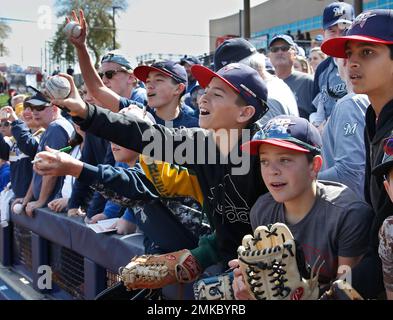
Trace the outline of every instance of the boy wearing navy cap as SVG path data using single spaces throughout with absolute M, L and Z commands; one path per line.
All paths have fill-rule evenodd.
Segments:
M 144 82 L 146 87 L 147 93 L 148 104 L 158 124 L 167 125 L 167 122 L 172 122 L 171 127 L 177 127 L 183 126 L 186 127 L 198 127 L 198 120 L 194 115 L 194 110 L 187 105 L 181 103 L 180 99 L 185 94 L 188 82 L 187 72 L 184 67 L 178 63 L 168 60 L 155 63 L 150 66 L 138 66 L 134 71 L 135 76 L 140 80 Z
M 367 110 L 366 115 L 365 143 L 366 153 L 365 199 L 372 205 L 375 215 L 371 231 L 371 242 L 370 249 L 366 258 L 353 273 L 353 281 L 355 288 L 359 291 L 366 290 L 371 297 L 377 296 L 382 290 L 381 263 L 377 256 L 378 232 L 383 222 L 393 211 L 393 205 L 383 187 L 383 181 L 381 177 L 371 175 L 371 169 L 380 164 L 384 156 L 383 143 L 384 139 L 392 135 L 393 131 L 393 92 L 392 88 L 393 76 L 393 10 L 371 10 L 360 14 L 355 20 L 345 36 L 328 40 L 322 45 L 322 49 L 326 54 L 336 57 L 348 59 L 348 73 L 355 93 L 362 94 L 367 94 L 371 103 Z M 362 281 L 361 277 L 367 273 L 370 280 L 366 282 Z M 359 290 L 354 284 L 359 280 Z M 361 288 L 360 287 L 367 284 L 367 287 Z

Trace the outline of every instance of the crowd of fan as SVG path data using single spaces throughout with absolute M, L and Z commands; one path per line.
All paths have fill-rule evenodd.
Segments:
M 10 199 L 11 214 L 16 203 L 22 204 L 25 214 L 33 218 L 35 209 L 47 207 L 55 213 L 64 211 L 70 216 L 85 216 L 85 223 L 92 224 L 104 219 L 120 217 L 115 226 L 118 234 L 127 234 L 139 231 L 145 233 L 145 253 L 158 255 L 185 249 L 190 250 L 199 271 L 221 262 L 223 271 L 228 262 L 236 271 L 236 249 L 241 243 L 242 237 L 258 226 L 281 221 L 288 224 L 296 239 L 310 248 L 305 257 L 311 266 L 319 253 L 327 262 L 321 270 L 320 284 L 327 287 L 339 274 L 339 267 L 344 264 L 353 268 L 353 286 L 366 298 L 381 297 L 383 273 L 387 298 L 393 298 L 392 248 L 387 245 L 379 258 L 376 241 L 379 230 L 385 218 L 393 212 L 385 212 L 391 207 L 381 179 L 372 178 L 370 171 L 375 158 L 369 158 L 370 141 L 365 141 L 364 131 L 378 129 L 367 129 L 366 118 L 371 98 L 364 94 L 355 93 L 347 67 L 347 60 L 326 55 L 319 46 L 312 47 L 307 58 L 304 50 L 287 34 L 275 35 L 269 43 L 269 54 L 263 55 L 246 39 L 236 38 L 227 40 L 217 48 L 214 57 L 214 69 L 244 101 L 244 113 L 233 118 L 219 103 L 225 93 L 196 57 L 186 55 L 180 62 L 163 61 L 147 66 L 138 66 L 121 52 L 111 51 L 102 57 L 99 71 L 92 65 L 85 42 L 86 32 L 81 37 L 68 39 L 75 46 L 84 83 L 78 92 L 87 107 L 84 121 L 62 110 L 43 93 L 37 90 L 31 96 L 13 95 L 10 106 L 1 108 L 0 137 L 0 181 L 1 199 Z M 308 189 L 312 184 L 318 191 L 313 197 L 324 198 L 324 203 L 311 201 L 302 216 L 291 214 L 290 202 L 276 200 L 275 193 L 286 179 L 268 184 L 267 167 L 273 156 L 256 162 L 256 172 L 252 167 L 247 175 L 234 177 L 224 165 L 212 170 L 196 165 L 175 166 L 161 161 L 156 162 L 142 155 L 137 139 L 137 131 L 126 132 L 123 126 L 128 123 L 127 117 L 143 118 L 149 127 L 155 127 L 164 137 L 181 132 L 185 128 L 201 128 L 209 130 L 250 128 L 249 124 L 255 122 L 254 133 L 263 128 L 273 136 L 290 122 L 293 126 L 292 135 L 301 141 L 302 151 L 312 154 L 313 172 L 287 170 L 287 174 L 297 181 L 310 174 L 310 181 L 303 183 Z M 344 35 L 355 19 L 352 6 L 340 1 L 325 7 L 323 18 L 324 43 Z M 55 156 L 66 169 L 47 174 L 33 169 L 32 161 L 40 152 L 57 150 L 72 145 L 71 157 Z M 249 111 L 245 106 L 257 106 L 253 98 L 262 82 L 265 89 L 258 96 L 268 108 L 267 112 L 256 112 L 243 121 Z M 235 272 L 235 279 L 240 280 L 234 286 L 237 298 L 248 298 L 241 284 L 241 274 Z M 237 78 L 256 86 L 248 96 L 243 94 Z M 301 227 L 307 217 L 315 222 Z M 213 258 L 207 257 L 212 247 L 216 250 Z M 277 209 L 275 203 L 284 203 L 285 209 Z M 215 99 L 215 111 L 209 104 L 210 99 Z M 273 195 L 274 200 L 266 195 L 267 190 Z M 85 24 L 82 12 L 79 22 Z M 303 184 L 297 183 L 293 188 L 301 188 Z M 245 210 L 246 218 L 238 211 Z M 8 219 L 2 211 L 2 220 Z M 326 240 L 319 239 L 326 233 Z

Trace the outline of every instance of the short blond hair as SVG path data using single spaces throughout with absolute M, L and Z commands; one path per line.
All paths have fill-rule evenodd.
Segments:
M 13 96 L 11 100 L 11 105 L 15 110 L 15 106 L 20 103 L 23 103 L 25 99 L 27 96 L 23 94 L 19 94 L 14 96 Z

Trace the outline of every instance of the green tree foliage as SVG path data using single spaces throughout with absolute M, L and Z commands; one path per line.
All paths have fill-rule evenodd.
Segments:
M 113 43 L 113 23 L 112 8 L 116 6 L 116 12 L 120 11 L 125 11 L 128 3 L 124 0 L 56 0 L 56 7 L 58 8 L 57 17 L 70 17 L 73 9 L 79 14 L 79 9 L 83 9 L 88 27 L 87 46 L 94 56 L 96 68 L 98 66 L 100 58 L 106 50 L 112 49 Z M 75 53 L 73 45 L 67 39 L 63 29 L 66 23 L 59 25 L 52 44 L 52 57 L 58 64 L 64 55 L 67 63 L 71 63 L 75 61 Z M 116 48 L 119 48 L 119 44 L 116 41 Z
M 0 20 L 0 56 L 4 56 L 8 54 L 8 50 L 7 49 L 4 45 L 4 40 L 8 38 L 9 34 L 11 31 L 11 29 L 7 24 Z

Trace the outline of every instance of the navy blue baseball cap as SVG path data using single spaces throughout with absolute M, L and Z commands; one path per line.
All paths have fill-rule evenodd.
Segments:
M 291 46 L 293 46 L 298 52 L 298 48 L 297 45 L 294 41 L 291 36 L 284 34 L 279 34 L 275 36 L 274 36 L 270 42 L 269 45 L 270 48 L 274 42 L 278 40 L 282 40 L 286 42 Z
M 115 51 L 111 51 L 104 55 L 101 60 L 101 64 L 105 62 L 113 62 L 118 64 L 122 66 L 128 70 L 133 70 L 136 66 L 136 61 L 133 61 L 129 58 L 128 58 L 123 54 L 116 50 Z
M 173 79 L 178 83 L 183 83 L 187 86 L 188 79 L 186 70 L 183 66 L 178 63 L 171 61 L 168 60 L 164 61 L 155 63 L 150 66 L 139 66 L 134 70 L 134 74 L 140 81 L 146 82 L 148 75 L 151 71 L 157 71 Z
M 263 144 L 268 144 L 288 149 L 306 153 L 320 154 L 320 149 L 322 145 L 321 137 L 318 130 L 306 119 L 294 116 L 281 115 L 273 118 L 266 123 L 254 136 L 251 141 L 244 143 L 241 147 L 242 150 L 253 155 L 258 154 L 260 145 Z
M 228 39 L 223 42 L 216 50 L 214 56 L 214 70 L 217 71 L 223 67 L 231 63 L 236 63 L 249 56 L 257 52 L 257 50 L 250 42 L 243 38 L 231 38 L 233 39 Z
M 193 56 L 187 56 L 183 57 L 180 61 L 180 63 L 183 67 L 185 63 L 190 64 L 188 65 L 193 65 L 197 64 L 197 65 L 201 64 L 201 62 L 197 57 Z
M 346 43 L 350 40 L 359 41 L 369 43 L 384 44 L 388 45 L 393 43 L 393 10 L 383 9 L 378 9 L 374 10 L 366 11 L 358 15 L 345 35 L 337 38 L 330 39 L 324 42 L 321 47 L 323 52 L 330 56 L 341 58 L 347 58 L 345 51 L 346 49 Z
M 218 70 L 216 73 L 206 67 L 199 65 L 192 66 L 191 73 L 203 88 L 207 87 L 212 79 L 212 78 L 216 77 L 220 79 L 224 82 L 245 100 L 250 105 L 254 106 L 255 110 L 255 117 L 259 119 L 261 117 L 267 112 L 268 108 L 266 102 L 268 93 L 266 85 L 264 81 L 256 70 L 246 65 L 239 63 L 232 63 Z
M 325 7 L 323 14 L 323 29 L 325 30 L 332 26 L 342 23 L 350 25 L 355 18 L 353 5 L 343 2 L 334 2 Z

